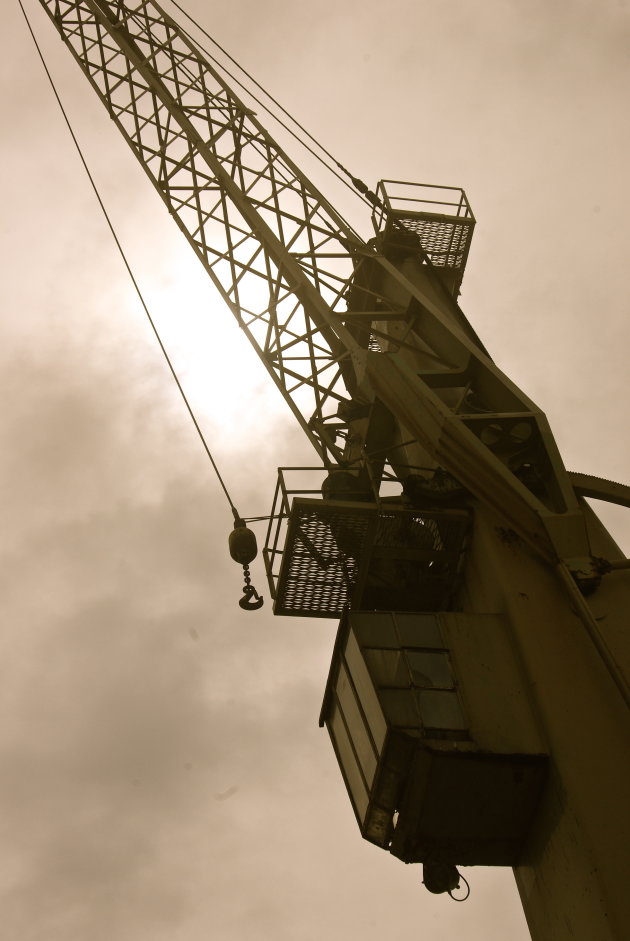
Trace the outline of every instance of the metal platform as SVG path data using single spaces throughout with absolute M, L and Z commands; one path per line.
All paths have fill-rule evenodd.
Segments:
M 376 232 L 383 237 L 385 250 L 409 250 L 410 243 L 405 237 L 405 230 L 419 238 L 421 246 L 433 266 L 441 270 L 442 277 L 450 288 L 457 292 L 461 284 L 467 260 L 475 224 L 475 219 L 465 193 L 461 188 L 436 186 L 389 180 L 383 180 L 378 183 L 376 193 L 382 205 L 373 211 L 373 221 Z
M 455 510 L 418 511 L 392 502 L 371 503 L 316 499 L 287 490 L 281 474 L 264 556 L 276 614 L 317 617 L 339 617 L 348 606 L 365 610 L 440 610 L 447 606 L 456 587 L 470 517 L 467 511 Z

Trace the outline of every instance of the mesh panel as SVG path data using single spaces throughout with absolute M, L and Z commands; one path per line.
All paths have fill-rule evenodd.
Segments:
M 277 592 L 276 613 L 339 616 L 347 604 L 358 576 L 358 560 L 362 554 L 370 519 L 365 513 L 347 513 L 340 516 L 335 506 L 300 506 L 301 501 L 295 499 L 291 515 Z
M 415 217 L 401 217 L 398 221 L 402 223 L 405 228 L 418 234 L 424 249 L 435 266 L 461 269 L 465 264 L 470 237 L 472 230 L 471 224 L 463 221 L 449 221 L 441 219 L 430 219 L 419 215 Z
M 468 514 L 458 511 L 437 511 L 420 514 L 404 509 L 385 509 L 376 505 L 300 499 L 293 501 L 282 563 L 276 587 L 275 613 L 311 616 L 338 617 L 347 605 L 363 609 L 400 610 L 438 610 L 446 604 L 454 589 L 468 524 Z

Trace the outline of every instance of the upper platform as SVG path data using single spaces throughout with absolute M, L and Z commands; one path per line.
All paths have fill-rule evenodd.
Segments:
M 385 252 L 409 252 L 414 240 L 406 234 L 411 232 L 419 239 L 420 245 L 450 291 L 457 297 L 463 276 L 476 221 L 465 193 L 461 188 L 388 180 L 380 180 L 375 192 L 381 204 L 375 206 L 372 217 L 375 230 L 382 239 Z

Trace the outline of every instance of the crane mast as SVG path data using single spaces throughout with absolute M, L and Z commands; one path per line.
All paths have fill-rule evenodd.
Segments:
M 419 197 L 401 209 L 386 181 L 370 196 L 375 235 L 362 239 L 294 163 L 177 23 L 153 0 L 39 0 L 286 400 L 327 470 L 323 500 L 297 499 L 290 505 L 285 487 L 278 516 L 289 528 L 283 549 L 274 535 L 266 556 L 278 612 L 342 617 L 321 718 L 329 728 L 362 835 L 408 862 L 424 862 L 427 885 L 438 872 L 436 891 L 449 890 L 454 865 L 513 865 L 532 935 L 536 940 L 616 939 L 629 914 L 621 877 L 622 835 L 615 831 L 613 805 L 621 795 L 616 765 L 627 759 L 627 644 L 622 611 L 630 589 L 627 572 L 601 576 L 626 562 L 580 494 L 586 491 L 624 502 L 628 490 L 572 479 L 565 469 L 543 412 L 494 364 L 456 302 L 474 221 L 464 193 L 441 214 Z M 398 499 L 380 497 L 384 478 L 403 488 Z M 584 694 L 577 726 L 570 718 L 578 681 Z M 323 585 L 319 599 L 305 600 L 307 581 Z M 326 593 L 336 578 L 340 587 L 334 604 Z M 582 768 L 586 738 L 593 770 Z

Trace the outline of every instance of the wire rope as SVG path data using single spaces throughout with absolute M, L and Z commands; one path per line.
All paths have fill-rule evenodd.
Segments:
M 328 150 L 272 95 L 222 46 L 211 36 L 205 28 L 182 7 L 177 0 L 170 0 L 171 4 L 184 16 L 276 106 L 298 128 L 334 163 L 351 182 L 345 179 L 260 99 L 240 80 L 235 76 L 194 37 L 180 23 L 178 26 L 186 37 L 197 47 L 225 74 L 235 82 L 275 121 L 359 199 L 372 210 L 377 208 L 383 211 L 385 207 L 379 198 L 360 178 L 356 177 Z M 348 221 L 336 209 L 337 215 L 341 217 L 352 232 L 360 238 L 358 234 Z M 393 219 L 394 226 L 401 231 L 406 227 L 400 220 Z M 427 259 L 421 244 L 419 249 Z
M 360 200 L 369 207 L 373 209 L 373 202 L 362 194 L 368 189 L 325 147 L 270 93 L 222 46 L 212 37 L 198 21 L 194 18 L 175 0 L 170 0 L 173 6 L 181 13 L 245 76 L 304 134 L 311 140 L 320 151 L 324 154 L 352 181 L 352 185 L 341 175 L 244 84 L 180 25 L 180 27 L 187 37 L 196 45 L 227 75 L 234 81 L 284 129 Z
M 154 334 L 183 401 L 228 502 L 237 525 L 241 519 L 201 429 L 172 362 L 163 343 L 157 328 L 118 236 L 82 150 L 34 32 L 31 23 L 21 0 L 17 0 L 43 67 L 71 137 L 119 253 L 122 259 L 138 298 Z

